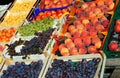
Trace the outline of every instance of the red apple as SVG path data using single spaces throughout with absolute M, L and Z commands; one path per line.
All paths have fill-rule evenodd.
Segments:
M 109 48 L 112 52 L 113 51 L 117 49 L 118 49 L 118 45 L 117 42 L 112 42 L 109 44 Z
M 116 25 L 114 28 L 115 32 L 120 33 L 120 25 Z

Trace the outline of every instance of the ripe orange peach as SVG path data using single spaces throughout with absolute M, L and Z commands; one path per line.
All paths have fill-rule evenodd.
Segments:
M 89 36 L 89 32 L 88 31 L 84 31 L 81 33 L 81 37 L 85 37 Z
M 66 32 L 65 35 L 66 36 L 69 38 L 71 38 L 71 34 L 68 32 Z
M 67 45 L 67 44 L 72 42 L 72 40 L 68 38 L 68 39 L 65 40 L 65 44 Z
M 76 28 L 79 30 L 83 30 L 84 29 L 84 25 L 82 24 L 78 24 L 77 26 L 76 24 Z
M 99 42 L 97 42 L 95 43 L 95 47 L 99 49 L 100 48 L 102 44 L 100 40 Z
M 74 25 L 70 25 L 68 28 L 69 31 L 71 31 L 76 28 L 75 27 Z
M 83 43 L 87 46 L 91 44 L 91 38 L 83 38 Z
M 82 41 L 80 38 L 76 38 L 75 40 L 74 38 L 74 44 L 77 45 L 83 42 Z
M 104 28 L 104 26 L 102 25 L 97 25 L 96 28 L 97 31 L 102 31 Z
M 69 50 L 66 48 L 62 48 L 61 52 L 60 50 L 61 55 L 65 56 L 69 56 L 70 54 L 69 55 Z
M 101 41 L 99 37 L 94 37 L 96 38 L 92 38 L 92 43 L 94 44 Z
M 87 52 L 86 48 L 82 47 L 80 48 L 79 49 L 79 54 L 86 54 Z
M 73 55 L 78 55 L 78 53 L 77 48 L 74 47 L 70 49 L 70 54 Z
M 87 24 L 90 22 L 88 19 L 83 19 L 82 22 L 82 24 L 86 25 Z
M 75 45 L 73 42 L 71 42 L 66 45 L 68 49 L 70 49 L 76 46 Z
M 85 46 L 83 42 L 79 43 L 77 47 L 80 48 Z
M 70 31 L 71 35 L 74 35 L 77 31 L 77 29 L 74 29 Z
M 104 1 L 103 0 L 99 0 L 97 3 L 98 8 L 99 7 L 104 6 Z
M 76 31 L 73 36 L 76 37 L 80 37 L 80 32 L 78 31 Z
M 97 48 L 94 46 L 89 46 L 88 49 L 88 53 L 98 53 Z
M 60 52 L 62 49 L 63 48 L 67 47 L 64 45 L 66 44 L 60 44 L 59 47 Z

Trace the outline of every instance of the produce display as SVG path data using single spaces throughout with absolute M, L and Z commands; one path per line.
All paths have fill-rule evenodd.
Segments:
M 0 42 L 9 42 L 12 37 L 15 33 L 16 32 L 16 28 L 10 27 L 12 28 L 6 29 L 4 29 L 0 30 Z
M 54 30 L 52 27 L 51 29 L 45 30 L 47 31 L 40 32 L 36 32 L 35 35 L 38 36 L 33 38 L 29 41 L 22 40 L 20 39 L 19 41 L 15 41 L 15 42 L 9 45 L 7 45 L 8 47 L 8 55 L 10 55 L 12 59 L 13 56 L 24 56 L 21 58 L 26 59 L 27 57 L 27 55 L 36 54 L 42 54 L 44 52 L 44 48 L 45 48 L 47 44 L 50 39 L 50 37 L 52 34 Z
M 6 70 L 4 70 L 2 71 L 3 75 L 2 73 L 1 78 L 38 78 L 39 74 L 40 73 L 43 66 L 43 61 L 41 60 L 37 61 L 34 61 L 29 64 L 25 64 L 25 62 L 15 62 L 15 64 L 13 65 L 9 65 Z
M 52 27 L 54 24 L 54 19 L 50 18 L 45 18 L 44 20 L 38 21 L 32 23 L 26 24 L 28 25 L 21 26 L 18 28 L 18 32 L 19 32 L 21 36 L 30 36 L 34 35 L 35 32 L 41 31 L 45 31 L 50 28 L 52 28 Z
M 40 9 L 45 9 L 54 8 L 58 8 L 67 6 L 71 5 L 74 0 L 50 0 L 52 1 L 48 0 L 41 0 Z
M 63 15 L 70 12 L 69 11 L 68 9 L 62 9 L 64 10 L 51 11 L 40 12 L 38 15 L 38 16 L 35 17 L 34 20 L 42 20 L 47 17 L 50 17 L 58 19 Z
M 51 66 L 48 70 L 45 76 L 45 78 L 63 78 L 61 77 L 66 78 L 94 78 L 96 71 L 97 68 L 99 63 L 101 60 L 100 58 L 94 58 L 94 59 L 87 61 L 86 59 L 82 59 L 82 61 L 80 61 L 74 62 L 70 60 L 66 61 L 55 59 L 51 65 Z
M 111 37 L 109 45 L 109 50 L 114 51 L 120 51 L 120 20 L 117 20 L 115 26 L 114 27 L 114 31 L 112 35 L 112 39 Z

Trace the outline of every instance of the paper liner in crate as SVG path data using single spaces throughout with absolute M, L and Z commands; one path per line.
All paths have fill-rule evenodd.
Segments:
M 51 63 L 52 64 L 54 59 L 58 59 L 66 61 L 71 60 L 74 62 L 81 61 L 82 59 L 86 59 L 87 61 L 92 59 L 95 58 L 100 58 L 101 60 L 98 65 L 94 78 L 99 78 L 99 74 L 102 64 L 103 60 L 104 60 L 100 54 L 84 54 L 86 55 L 81 55 L 71 56 L 57 57 L 56 57 L 53 55 L 51 56 L 46 67 L 44 72 L 42 76 L 42 78 L 45 78 L 45 76 L 47 72 L 49 67 L 51 67 Z M 100 78 L 102 78 L 103 73 L 102 75 L 101 73 Z
M 2 72 L 3 70 L 7 70 L 7 67 L 10 65 L 15 65 L 15 62 L 25 62 L 26 65 L 27 63 L 27 65 L 31 63 L 32 62 L 36 62 L 40 60 L 42 60 L 43 64 L 42 68 L 39 74 L 39 77 L 37 78 L 41 78 L 42 75 L 47 63 L 47 61 L 49 58 L 49 56 L 45 57 L 43 56 L 39 57 L 35 56 L 37 57 L 33 57 L 35 58 L 31 60 L 32 59 L 22 60 L 17 59 L 13 60 L 10 60 L 6 59 L 6 61 L 0 73 L 0 76 L 2 76 Z

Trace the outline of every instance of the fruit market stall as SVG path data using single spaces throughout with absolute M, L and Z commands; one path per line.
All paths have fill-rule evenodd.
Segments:
M 2 16 L 0 24 L 0 77 L 3 78 L 104 78 L 105 75 L 106 77 L 106 68 L 113 66 L 119 68 L 120 62 L 115 63 L 117 58 L 119 61 L 120 51 L 120 18 L 119 14 L 120 2 L 119 0 L 14 0 L 15 1 L 5 8 L 7 8 L 6 11 Z M 112 77 L 116 74 L 114 72 L 111 77 Z M 111 73 L 108 77 L 105 78 L 110 78 Z M 115 64 L 110 65 L 111 63 Z M 114 78 L 120 78 L 119 77 Z

